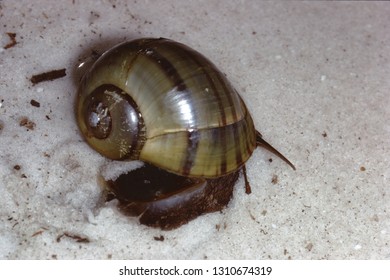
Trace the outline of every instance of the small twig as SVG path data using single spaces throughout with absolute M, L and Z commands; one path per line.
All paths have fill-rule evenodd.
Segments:
M 30 79 L 30 80 L 33 84 L 34 85 L 41 82 L 45 81 L 49 81 L 53 80 L 66 76 L 66 70 L 65 68 L 63 69 L 55 70 L 39 74 L 35 75 L 33 75 Z
M 12 47 L 16 45 L 17 44 L 16 37 L 16 33 L 11 33 L 7 32 L 6 34 L 8 35 L 11 41 L 12 42 L 8 43 L 5 47 L 4 45 L 4 49 L 7 49 Z
M 88 243 L 90 242 L 88 238 L 87 237 L 83 237 L 73 234 L 71 234 L 66 232 L 62 234 L 57 237 L 56 241 L 59 242 L 61 241 L 61 238 L 65 236 L 73 239 L 76 240 L 77 243 Z

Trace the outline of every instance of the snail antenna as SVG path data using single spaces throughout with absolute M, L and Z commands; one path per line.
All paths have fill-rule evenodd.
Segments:
M 261 137 L 263 136 L 259 133 L 261 132 L 256 131 L 256 142 L 257 146 L 260 146 L 266 149 L 274 154 L 280 158 L 284 161 L 294 170 L 296 170 L 295 166 L 284 156 L 272 146 Z

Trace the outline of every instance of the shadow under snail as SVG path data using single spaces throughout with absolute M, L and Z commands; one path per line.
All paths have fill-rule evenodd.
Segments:
M 244 165 L 258 145 L 269 150 L 284 160 L 295 170 L 294 165 L 263 139 L 261 134 L 255 129 L 252 118 L 240 96 L 214 64 L 198 52 L 180 43 L 166 39 L 143 38 L 120 44 L 105 52 L 84 75 L 78 88 L 76 110 L 78 125 L 87 143 L 101 154 L 113 160 L 139 160 L 145 163 L 143 167 L 122 175 L 118 179 L 106 182 L 109 194 L 119 200 L 119 208 L 130 215 L 140 216 L 140 223 L 165 229 L 175 228 L 204 213 L 221 210 L 230 201 L 234 184 L 238 178 L 239 172 L 243 171 L 247 193 L 251 192 Z

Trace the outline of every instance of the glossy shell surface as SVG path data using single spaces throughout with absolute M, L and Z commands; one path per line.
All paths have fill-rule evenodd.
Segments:
M 256 146 L 256 132 L 250 114 L 241 98 L 222 73 L 211 62 L 198 52 L 182 44 L 166 39 L 139 39 L 118 45 L 102 55 L 84 76 L 79 87 L 76 113 L 79 126 L 88 143 L 99 152 L 110 158 L 120 160 L 141 160 L 178 175 L 193 177 L 215 178 L 236 171 L 248 160 Z M 96 137 L 95 132 L 88 126 L 89 110 L 91 106 L 88 99 L 103 100 L 107 95 L 110 100 L 106 110 L 121 109 L 127 101 L 133 109 L 125 116 L 139 121 L 138 127 L 133 129 L 126 118 L 120 113 L 109 112 L 111 124 L 107 130 L 102 132 L 103 137 Z M 119 98 L 113 93 L 116 89 L 120 91 Z M 97 88 L 103 88 L 103 92 L 96 93 Z M 136 135 L 126 136 L 135 131 Z

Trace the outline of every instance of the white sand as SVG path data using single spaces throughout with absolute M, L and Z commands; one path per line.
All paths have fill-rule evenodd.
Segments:
M 43 1 L 37 2 L 4 0 L 0 5 L 1 47 L 10 42 L 7 32 L 16 33 L 16 45 L 0 52 L 0 259 L 215 259 L 390 259 L 390 163 L 390 7 L 389 3 L 347 2 L 298 2 L 282 3 L 251 1 L 140 1 L 124 4 L 119 1 Z M 258 149 L 246 165 L 254 193 L 246 196 L 242 178 L 238 181 L 231 204 L 222 212 L 203 216 L 176 230 L 164 231 L 140 225 L 136 219 L 121 215 L 113 204 L 103 205 L 96 176 L 109 162 L 87 146 L 77 128 L 73 109 L 78 77 L 74 67 L 94 50 L 102 51 L 124 40 L 149 36 L 170 38 L 185 43 L 206 55 L 226 74 L 247 103 L 257 128 L 265 138 L 296 164 L 296 172 L 267 151 Z M 66 67 L 67 77 L 33 86 L 29 79 L 34 74 Z M 23 116 L 36 124 L 32 130 L 19 125 Z M 89 243 L 77 243 L 75 237 L 88 238 Z M 32 98 L 40 103 L 40 108 L 30 105 Z M 275 174 L 279 180 L 275 185 L 271 182 Z M 156 241 L 162 234 L 165 241 Z

